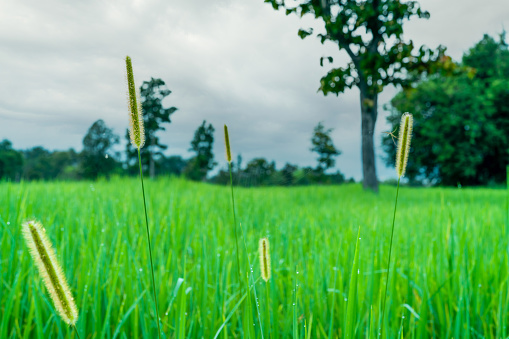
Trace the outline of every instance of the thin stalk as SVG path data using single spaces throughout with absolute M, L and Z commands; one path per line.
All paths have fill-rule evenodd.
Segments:
M 381 322 L 382 320 L 381 330 L 381 334 L 380 338 L 384 339 L 383 338 L 384 322 L 384 317 L 386 304 L 386 300 L 389 280 L 390 270 L 390 265 L 392 249 L 394 230 L 396 213 L 398 197 L 399 192 L 400 180 L 401 176 L 398 179 L 396 196 L 395 203 L 393 219 L 391 234 L 391 237 L 389 251 L 389 255 L 387 269 L 387 275 L 385 292 L 384 297 L 384 301 L 382 311 L 382 315 Z
M 506 236 L 509 232 L 509 165 L 507 165 L 506 168 L 506 214 Z
M 256 282 L 254 278 L 252 267 L 249 259 L 248 250 L 246 242 L 246 237 L 243 229 L 241 225 L 243 241 L 246 253 L 246 255 L 248 263 L 248 268 L 250 272 L 248 272 L 248 284 L 247 288 L 249 288 L 249 276 L 251 276 L 251 280 L 253 284 L 253 288 L 254 296 L 256 301 L 256 307 L 259 323 L 260 324 L 261 338 L 264 339 L 263 333 L 263 329 L 260 312 L 258 299 L 256 291 L 256 285 L 255 287 Z
M 78 339 L 80 339 L 80 337 L 76 326 L 74 325 L 75 326 L 71 326 L 73 327 L 75 332 Z
M 271 335 L 270 313 L 270 299 L 269 286 L 269 282 L 267 282 L 265 283 L 266 287 L 266 321 L 267 337 L 270 339 Z
M 239 294 L 242 294 L 242 285 L 241 270 L 240 265 L 239 248 L 238 244 L 237 227 L 234 197 L 233 188 L 232 169 L 231 162 L 228 162 L 230 178 L 231 195 L 232 201 L 232 209 L 234 225 L 234 232 L 236 243 L 237 265 L 238 268 L 239 282 L 241 289 L 241 293 Z
M 294 293 L 293 312 L 293 338 L 298 338 L 297 319 L 297 265 L 295 265 L 295 272 L 294 289 Z
M 331 315 L 329 327 L 329 334 L 328 332 L 329 338 L 332 338 L 333 321 L 334 317 L 335 298 L 336 294 L 335 289 L 336 291 L 336 289 L 337 269 L 339 260 L 339 248 L 337 254 L 336 259 L 336 263 L 334 269 L 334 274 L 333 293 L 332 300 Z
M 138 147 L 138 154 L 140 174 L 143 198 L 146 226 L 147 238 L 149 250 L 150 263 L 152 280 L 152 284 L 154 296 L 154 300 L 157 320 L 158 334 L 159 339 L 161 338 L 161 333 L 159 321 L 159 316 L 157 298 L 155 283 L 152 255 L 150 236 L 148 222 L 146 203 L 144 189 L 143 174 L 142 169 L 140 149 Z

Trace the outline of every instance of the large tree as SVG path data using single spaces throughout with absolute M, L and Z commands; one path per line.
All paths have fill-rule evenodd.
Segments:
M 162 151 L 167 150 L 167 145 L 162 144 L 157 134 L 158 131 L 164 131 L 165 127 L 162 124 L 171 122 L 170 117 L 177 109 L 176 107 L 163 107 L 163 100 L 172 93 L 166 86 L 165 82 L 161 79 L 157 79 L 151 78 L 150 82 L 145 80 L 140 88 L 141 103 L 143 114 L 146 141 L 144 146 L 141 150 L 141 158 L 146 171 L 147 169 L 151 178 L 155 176 L 156 165 L 157 161 L 162 159 L 163 155 Z M 126 130 L 126 137 L 128 141 L 127 146 L 127 163 L 128 169 L 132 169 L 138 160 L 137 150 L 131 144 L 128 130 Z
M 117 165 L 117 162 L 112 147 L 119 142 L 119 137 L 115 134 L 113 132 L 111 128 L 107 127 L 103 120 L 100 119 L 94 122 L 89 129 L 83 140 L 83 150 L 80 155 L 80 166 L 83 177 L 91 179 L 95 179 L 99 176 L 104 176 L 109 177 L 110 173 L 114 170 Z
M 320 90 L 325 95 L 331 93 L 337 95 L 352 87 L 357 87 L 360 92 L 361 115 L 363 182 L 364 188 L 379 191 L 375 164 L 374 131 L 378 113 L 378 95 L 387 85 L 409 86 L 416 78 L 418 74 L 429 71 L 442 54 L 443 48 L 435 52 L 424 47 L 416 49 L 411 41 L 403 41 L 403 23 L 413 17 L 422 18 L 429 18 L 429 13 L 421 9 L 417 1 L 383 0 L 300 0 L 296 1 L 274 0 L 264 0 L 271 3 L 274 9 L 285 8 L 287 14 L 295 13 L 301 17 L 309 13 L 323 22 L 325 30 L 317 34 L 322 43 L 330 41 L 337 45 L 339 49 L 346 52 L 350 59 L 348 65 L 331 69 L 320 81 Z M 313 29 L 301 29 L 298 33 L 300 37 L 304 38 L 313 34 Z M 320 63 L 323 67 L 323 60 L 333 63 L 333 56 L 321 57 Z
M 401 114 L 407 111 L 414 112 L 414 124 L 411 153 L 408 163 L 406 176 L 413 182 L 425 181 L 433 184 L 452 185 L 482 185 L 505 182 L 506 176 L 506 167 L 509 163 L 509 51 L 503 35 L 498 40 L 487 35 L 464 55 L 457 73 L 451 76 L 435 75 L 427 79 L 414 88 L 398 93 L 391 101 L 392 108 L 388 120 L 393 129 L 397 128 Z M 384 148 L 387 153 L 386 163 L 393 165 L 396 149 L 394 141 L 388 134 L 383 140 Z

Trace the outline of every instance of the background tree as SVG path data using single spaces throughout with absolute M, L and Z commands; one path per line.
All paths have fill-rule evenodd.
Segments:
M 191 147 L 189 150 L 194 152 L 197 154 L 189 160 L 185 170 L 186 176 L 192 180 L 202 181 L 206 178 L 208 171 L 212 169 L 216 164 L 214 161 L 214 156 L 212 151 L 213 147 L 214 138 L 213 134 L 215 130 L 212 124 L 206 125 L 205 119 L 195 132 L 193 140 L 191 142 Z
M 3 140 L 0 144 L 0 179 L 16 180 L 17 182 L 20 178 L 22 173 L 23 165 L 23 157 L 21 153 L 12 148 L 12 143 L 8 140 Z
M 414 113 L 414 124 L 411 153 L 408 164 L 406 176 L 413 182 L 424 180 L 432 184 L 455 185 L 482 185 L 504 182 L 506 177 L 506 166 L 509 162 L 509 80 L 509 51 L 503 33 L 498 41 L 487 35 L 464 55 L 460 67 L 462 71 L 452 76 L 435 75 L 420 83 L 416 88 L 400 92 L 391 101 L 392 109 L 388 121 L 395 130 L 402 114 L 407 111 Z M 387 154 L 386 163 L 394 166 L 395 146 L 390 136 L 384 136 L 383 147 Z
M 325 129 L 321 121 L 314 129 L 313 135 L 311 141 L 313 146 L 311 149 L 312 152 L 316 152 L 318 155 L 318 164 L 316 170 L 320 173 L 324 173 L 326 170 L 335 166 L 335 157 L 341 154 L 341 152 L 335 148 L 335 147 L 330 136 L 332 129 Z
M 378 191 L 378 183 L 376 174 L 374 142 L 373 138 L 378 109 L 378 95 L 386 85 L 409 86 L 419 73 L 430 71 L 435 61 L 442 55 L 443 49 L 433 52 L 423 46 L 416 50 L 412 42 L 403 42 L 403 22 L 413 17 L 429 18 L 429 13 L 422 10 L 416 1 L 386 0 L 305 0 L 286 2 L 282 0 L 264 0 L 271 3 L 274 9 L 285 8 L 286 14 L 295 13 L 301 16 L 310 14 L 324 22 L 325 32 L 317 34 L 322 43 L 331 41 L 348 54 L 350 61 L 346 66 L 331 69 L 320 81 L 321 85 L 319 89 L 325 95 L 332 93 L 337 95 L 352 87 L 357 87 L 360 92 L 361 113 L 363 186 L 374 191 Z M 301 29 L 298 33 L 302 39 L 313 34 L 313 29 Z M 333 63 L 333 57 L 321 57 L 320 63 L 323 67 L 323 60 Z
M 246 180 L 245 185 L 248 186 L 252 186 L 267 185 L 274 184 L 274 180 L 270 180 L 272 176 L 276 173 L 276 166 L 274 161 L 270 162 L 263 158 L 255 158 L 248 162 L 244 171 L 244 180 Z
M 119 136 L 113 133 L 112 129 L 107 127 L 103 120 L 97 120 L 92 125 L 83 139 L 83 150 L 80 155 L 80 165 L 82 176 L 89 179 L 95 179 L 99 176 L 104 176 L 108 177 L 117 166 L 116 158 L 112 150 L 114 145 L 119 143 Z
M 181 156 L 177 155 L 167 157 L 165 156 L 160 159 L 158 163 L 159 167 L 160 174 L 171 175 L 180 176 L 183 172 L 187 164 L 186 160 L 184 160 Z
M 164 80 L 151 78 L 151 81 L 145 81 L 140 88 L 141 104 L 142 106 L 146 140 L 145 145 L 141 150 L 142 163 L 144 170 L 148 170 L 150 177 L 155 176 L 157 162 L 165 155 L 161 152 L 168 148 L 166 145 L 160 143 L 160 138 L 156 135 L 158 131 L 164 131 L 165 127 L 162 124 L 171 122 L 170 116 L 178 109 L 174 107 L 164 108 L 162 101 L 172 93 L 166 86 Z M 138 160 L 137 150 L 131 145 L 128 130 L 126 131 L 127 147 L 127 165 L 129 172 L 135 173 L 136 167 L 133 171 L 133 165 L 137 164 Z
M 79 155 L 72 149 L 65 151 L 54 151 L 52 152 L 40 146 L 36 146 L 23 152 L 25 163 L 23 167 L 23 178 L 27 180 L 42 180 L 65 179 L 79 179 L 78 169 Z

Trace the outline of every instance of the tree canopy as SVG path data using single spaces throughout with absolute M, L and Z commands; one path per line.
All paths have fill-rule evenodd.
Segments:
M 503 33 L 498 40 L 486 35 L 464 55 L 456 73 L 449 76 L 438 74 L 430 77 L 413 88 L 398 93 L 391 101 L 391 113 L 387 120 L 395 130 L 402 114 L 407 111 L 414 115 L 414 124 L 412 144 L 406 175 L 411 181 L 422 181 L 446 185 L 482 185 L 505 182 L 506 166 L 509 162 L 509 51 Z M 394 165 L 395 144 L 389 135 L 383 138 L 384 149 L 387 153 L 386 162 L 390 165 Z

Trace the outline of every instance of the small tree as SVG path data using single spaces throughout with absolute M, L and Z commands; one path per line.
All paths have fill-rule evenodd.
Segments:
M 167 150 L 167 145 L 162 144 L 158 136 L 156 135 L 158 131 L 164 131 L 165 127 L 162 124 L 171 122 L 170 117 L 177 109 L 176 107 L 164 108 L 162 101 L 172 93 L 166 86 L 165 82 L 161 79 L 157 79 L 151 78 L 150 82 L 145 80 L 140 88 L 141 103 L 143 114 L 145 133 L 145 145 L 141 150 L 141 156 L 143 163 L 144 170 L 148 170 L 150 177 L 154 178 L 156 169 L 156 163 L 163 155 L 162 151 Z M 131 145 L 128 130 L 126 131 L 127 147 L 127 167 L 133 174 L 136 170 L 131 170 L 131 167 L 138 162 L 138 157 L 137 150 Z
M 285 8 L 287 14 L 295 13 L 301 17 L 309 13 L 324 23 L 325 31 L 316 35 L 322 42 L 331 41 L 349 55 L 350 61 L 346 66 L 331 69 L 320 81 L 320 90 L 325 95 L 342 93 L 347 89 L 356 87 L 360 90 L 362 145 L 363 185 L 365 189 L 378 190 L 375 162 L 374 133 L 378 110 L 378 94 L 388 85 L 408 86 L 416 79 L 418 74 L 429 71 L 442 54 L 443 48 L 436 53 L 422 46 L 416 52 L 412 41 L 403 42 L 403 23 L 413 17 L 422 18 L 429 18 L 429 12 L 421 10 L 417 1 L 387 0 L 301 0 L 295 1 L 275 0 L 264 0 L 271 3 L 274 9 Z M 298 33 L 300 37 L 304 38 L 313 34 L 313 29 L 301 29 Z M 333 63 L 333 56 L 321 57 L 320 63 L 323 67 L 323 60 Z
M 112 148 L 114 145 L 119 143 L 119 136 L 113 133 L 112 129 L 107 127 L 103 120 L 100 119 L 94 122 L 83 139 L 83 150 L 80 155 L 80 165 L 82 174 L 84 178 L 95 179 L 99 176 L 103 175 L 108 177 L 117 164 Z
M 191 147 L 189 150 L 197 153 L 194 157 L 190 159 L 186 167 L 185 172 L 186 176 L 192 180 L 202 181 L 206 178 L 208 171 L 212 169 L 216 164 L 214 161 L 214 156 L 212 151 L 214 139 L 213 134 L 215 130 L 212 124 L 206 125 L 205 119 L 195 132 L 193 140 L 191 142 Z
M 320 173 L 324 173 L 326 170 L 335 166 L 335 157 L 341 154 L 341 152 L 335 148 L 335 147 L 330 136 L 332 129 L 326 129 L 321 122 L 314 128 L 313 135 L 311 141 L 313 146 L 311 149 L 312 152 L 316 152 L 318 155 L 318 164 L 316 170 Z
M 12 148 L 12 143 L 8 140 L 3 140 L 0 144 L 0 179 L 19 180 L 22 172 L 23 166 L 23 157 L 21 153 Z

